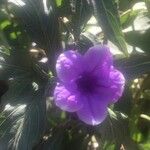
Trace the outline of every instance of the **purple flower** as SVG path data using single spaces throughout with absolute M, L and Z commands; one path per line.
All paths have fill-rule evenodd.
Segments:
M 55 104 L 63 110 L 70 112 L 76 112 L 79 118 L 84 122 L 91 125 L 95 125 L 99 124 L 106 118 L 107 114 L 107 108 L 108 104 L 116 102 L 119 99 L 123 92 L 125 81 L 125 79 L 121 72 L 120 72 L 113 67 L 112 56 L 110 52 L 108 47 L 103 45 L 104 46 L 96 45 L 98 46 L 91 47 L 84 55 L 80 55 L 78 52 L 70 50 L 63 53 L 58 57 L 56 65 L 56 69 L 59 80 L 54 91 Z

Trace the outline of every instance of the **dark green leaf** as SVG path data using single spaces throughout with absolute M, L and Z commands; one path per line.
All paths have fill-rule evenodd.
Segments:
M 132 27 L 128 28 L 127 29 L 124 34 L 125 34 L 125 37 L 126 41 L 136 49 L 136 47 L 140 48 L 142 50 L 147 53 L 150 53 L 149 49 L 150 45 L 149 38 L 150 40 L 150 23 L 149 25 L 150 20 L 148 12 L 144 10 L 140 10 L 140 14 L 139 12 L 138 15 L 134 21 L 132 25 Z
M 125 33 L 125 37 L 127 42 L 131 45 L 135 47 L 138 47 L 145 52 L 149 54 L 150 54 L 150 48 L 149 50 L 150 46 L 150 41 L 149 43 L 150 35 L 150 29 L 146 29 L 148 30 L 134 31 L 130 31 Z
M 115 112 L 110 109 L 108 109 L 109 113 L 108 117 L 105 120 L 101 125 L 97 128 L 99 133 L 100 133 L 102 140 L 105 141 L 106 139 L 111 141 L 120 142 L 118 141 L 122 142 L 125 137 L 129 134 L 129 131 L 126 131 L 126 128 L 128 123 L 127 118 L 128 117 L 123 114 L 118 112 Z
M 95 15 L 98 21 L 100 26 L 101 26 L 104 33 L 108 39 L 118 46 L 119 49 L 126 55 L 128 55 L 127 48 L 123 33 L 122 34 L 122 30 L 118 14 L 117 7 L 113 0 L 96 0 L 92 1 L 95 12 Z
M 2 30 L 0 28 L 0 52 L 5 52 L 3 53 L 9 54 L 10 52 L 9 51 L 10 47 L 8 42 Z
M 3 25 L 3 27 L 4 28 L 0 29 L 0 41 L 1 47 L 0 45 L 1 52 L 11 55 L 10 56 L 8 60 L 9 63 L 14 65 L 28 67 L 30 66 L 30 60 L 29 53 L 26 47 L 24 48 L 25 44 L 27 47 L 27 42 L 29 41 L 25 38 L 28 38 L 22 33 L 21 33 L 22 31 L 18 25 L 13 26 L 15 25 L 6 19 L 6 24 L 5 21 L 0 24 L 1 25 Z M 18 36 L 18 34 L 19 33 L 22 35 Z M 22 38 L 25 40 L 21 41 L 21 39 Z M 3 24 L 4 22 L 5 24 L 5 25 Z
M 74 36 L 75 42 L 78 42 L 80 37 L 80 35 L 84 28 L 87 22 L 90 18 L 92 16 L 92 12 L 93 12 L 92 8 L 90 4 L 87 0 L 73 0 L 75 1 L 69 0 L 63 0 L 62 3 L 60 14 L 60 16 L 65 17 L 67 17 L 69 20 L 69 24 L 71 29 L 69 29 L 69 33 L 70 31 Z M 69 27 L 67 25 L 67 31 Z
M 42 137 L 45 129 L 45 120 L 46 112 L 45 114 L 46 109 L 45 102 L 46 98 L 45 97 L 45 80 L 41 81 L 40 79 L 33 70 L 28 69 L 24 67 L 17 66 L 12 63 L 12 64 L 8 63 L 9 58 L 8 56 L 8 60 L 5 56 L 6 60 L 1 60 L 0 63 L 2 71 L 3 74 L 0 74 L 0 79 L 4 79 L 7 80 L 9 86 L 9 90 L 1 97 L 2 102 L 1 107 L 2 105 L 4 109 L 2 113 L 6 119 L 1 122 L 0 127 L 1 135 L 0 139 L 0 143 L 1 149 L 5 150 L 9 149 L 16 150 L 31 150 L 34 145 L 37 144 Z
M 124 11 L 125 11 L 132 7 L 136 2 L 141 1 L 139 0 L 115 0 L 118 1 L 119 9 L 119 10 Z
M 45 129 L 45 101 L 44 92 L 43 90 L 39 90 L 37 91 L 32 93 L 32 95 L 27 95 L 23 97 L 23 95 L 21 95 L 20 100 L 22 99 L 22 103 L 24 99 L 24 102 L 24 104 L 18 106 L 14 106 L 9 104 L 5 105 L 5 110 L 1 113 L 5 114 L 5 120 L 1 123 L 0 128 L 1 133 L 0 144 L 3 150 L 5 150 L 11 147 L 14 150 L 31 150 L 34 145 L 42 138 L 43 133 Z M 25 103 L 27 100 L 28 102 L 29 103 Z M 25 92 L 24 90 L 22 93 Z
M 22 119 L 21 118 L 21 122 L 14 139 L 13 148 L 15 150 L 28 150 L 32 149 L 33 146 L 38 143 L 40 139 L 41 139 L 45 129 L 45 98 L 43 95 L 43 91 L 37 91 L 31 99 L 29 100 L 33 101 L 27 105 L 25 113 Z
M 52 67 L 54 70 L 54 59 L 55 57 L 59 50 L 60 52 L 61 46 L 59 32 L 59 27 L 58 18 L 57 7 L 55 1 L 49 1 L 47 0 L 43 2 L 42 0 L 23 0 L 23 1 L 25 5 L 21 6 L 22 5 L 16 5 L 14 1 L 14 5 L 13 6 L 10 2 L 11 7 L 11 11 L 18 19 L 17 21 L 21 24 L 24 29 L 31 39 L 31 42 L 33 42 L 37 43 L 38 47 L 39 47 L 45 50 L 49 58 L 49 63 Z
M 7 104 L 3 112 L 2 113 L 4 117 L 4 120 L 1 122 L 0 127 L 0 149 L 6 150 L 11 146 L 12 142 L 13 139 L 18 128 L 19 128 L 20 122 L 24 114 L 26 105 L 11 106 L 10 104 Z
M 46 141 L 42 142 L 35 147 L 34 150 L 63 150 L 63 142 L 64 134 L 64 130 L 59 129 L 58 128 L 56 132 L 55 130 L 55 132 L 51 137 L 47 137 L 48 139 Z
M 133 108 L 132 93 L 130 89 L 130 87 L 131 83 L 128 81 L 126 82 L 128 82 L 125 86 L 125 88 L 122 96 L 118 102 L 116 104 L 115 102 L 114 109 L 115 110 L 121 112 L 128 115 L 129 116 L 130 116 L 132 108 Z
M 128 122 L 127 115 L 126 117 L 123 113 L 117 112 L 115 112 L 110 109 L 108 109 L 109 115 L 102 124 L 98 127 L 97 126 L 96 132 L 102 143 L 106 141 L 108 141 L 112 142 L 116 144 L 116 148 L 114 149 L 120 149 L 122 143 L 127 149 L 131 150 L 134 149 L 134 150 L 138 150 L 138 148 L 136 144 L 134 143 L 130 137 L 130 133 L 128 129 Z
M 150 0 L 145 0 L 146 5 L 149 12 L 150 14 Z
M 75 0 L 74 4 L 71 6 L 73 7 L 72 10 L 71 25 L 73 29 L 73 33 L 75 38 L 75 41 L 78 41 L 80 36 L 80 34 L 83 28 L 87 22 L 90 18 L 92 14 L 92 9 L 87 0 Z
M 143 55 L 135 55 L 131 56 L 131 57 L 118 60 L 115 61 L 115 65 L 124 75 L 127 81 L 130 80 L 137 78 L 144 74 L 146 74 L 150 72 L 150 56 L 148 55 L 149 56 Z

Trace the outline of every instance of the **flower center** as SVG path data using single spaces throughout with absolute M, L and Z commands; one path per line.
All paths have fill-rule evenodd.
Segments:
M 86 74 L 81 75 L 76 81 L 77 86 L 79 91 L 81 91 L 83 93 L 93 93 L 95 90 L 97 86 L 97 78 L 91 75 L 84 73 Z

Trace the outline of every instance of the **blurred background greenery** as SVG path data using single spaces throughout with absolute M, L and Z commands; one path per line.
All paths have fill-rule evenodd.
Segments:
M 0 106 L 1 110 L 0 117 L 0 150 L 94 150 L 150 150 L 150 53 L 150 0 L 0 0 L 0 97 Z M 80 122 L 74 114 L 69 114 L 60 110 L 54 105 L 52 95 L 56 80 L 55 73 L 55 61 L 60 52 L 66 49 L 77 49 L 83 54 L 87 49 L 93 45 L 103 43 L 110 45 L 114 58 L 114 65 L 123 72 L 126 78 L 126 84 L 125 91 L 120 101 L 108 108 L 109 115 L 103 123 L 98 126 L 92 127 Z

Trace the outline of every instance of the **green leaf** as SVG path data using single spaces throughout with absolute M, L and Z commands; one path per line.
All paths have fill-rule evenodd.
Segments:
M 135 47 L 138 47 L 145 52 L 149 54 L 150 54 L 150 49 L 149 51 L 150 43 L 149 41 L 150 37 L 150 28 L 146 30 L 136 31 L 130 31 L 125 33 L 125 37 L 127 42 L 131 45 Z
M 45 98 L 43 95 L 43 91 L 38 91 L 33 95 L 35 96 L 31 97 L 32 102 L 27 105 L 25 113 L 22 119 L 21 118 L 21 122 L 14 139 L 13 148 L 15 150 L 23 150 L 32 149 L 33 146 L 37 144 L 42 137 L 43 134 L 45 129 L 45 102 L 44 98 Z
M 137 78 L 144 74 L 146 74 L 150 72 L 150 56 L 148 55 L 149 56 L 138 54 L 136 54 L 128 58 L 118 59 L 120 60 L 115 60 L 115 62 L 114 62 L 116 67 L 123 73 L 127 81 L 130 80 Z
M 101 136 L 103 140 L 113 141 L 115 142 L 119 142 L 121 143 L 124 139 L 129 133 L 130 132 L 126 130 L 127 128 L 128 121 L 124 114 L 119 113 L 121 112 L 116 112 L 110 109 L 108 109 L 109 114 L 108 115 L 108 116 L 104 121 L 97 129 Z
M 27 35 L 26 37 L 25 34 L 22 33 L 22 31 L 18 25 L 13 26 L 15 25 L 14 24 L 8 21 L 9 20 L 5 20 L 9 22 L 7 23 L 9 24 L 5 23 L 5 21 L 1 23 L 0 25 L 4 25 L 2 30 L 1 28 L 0 31 L 0 41 L 1 47 L 0 45 L 1 52 L 6 53 L 8 55 L 10 55 L 9 60 L 8 60 L 10 64 L 12 64 L 20 66 L 24 66 L 29 67 L 30 65 L 30 59 L 28 50 L 26 48 L 28 45 Z M 21 33 L 21 35 L 20 36 L 16 33 Z M 23 40 L 20 39 L 22 38 Z M 5 24 L 3 24 L 4 22 Z
M 128 126 L 128 117 L 122 113 L 120 112 L 114 111 L 110 109 L 108 109 L 109 114 L 107 118 L 104 121 L 98 128 L 97 126 L 96 132 L 97 136 L 102 140 L 100 141 L 107 141 L 116 144 L 115 149 L 120 149 L 122 143 L 126 149 L 131 149 L 138 150 L 137 146 L 130 137 L 130 134 Z
M 48 139 L 47 140 L 42 142 L 38 145 L 36 146 L 34 150 L 62 150 L 64 149 L 63 144 L 64 132 L 65 131 L 61 129 L 57 129 L 54 133 L 51 133 L 51 137 L 47 136 Z
M 72 9 L 74 8 L 74 11 L 72 10 L 71 25 L 73 29 L 73 33 L 74 35 L 75 41 L 78 41 L 81 33 L 85 25 L 92 15 L 92 8 L 87 1 L 88 0 L 76 0 L 74 4 L 72 4 Z
M 4 109 L 2 113 L 4 115 L 5 119 L 1 122 L 0 127 L 0 149 L 6 150 L 10 148 L 13 150 L 30 150 L 39 142 L 43 135 L 43 133 L 45 129 L 46 105 L 45 89 L 45 80 L 40 81 L 42 80 L 41 79 L 33 70 L 33 68 L 28 68 L 17 66 L 12 63 L 12 64 L 8 63 L 9 57 L 5 59 L 7 60 L 1 60 L 0 63 L 2 71 L 3 74 L 0 74 L 0 79 L 6 79 L 9 85 L 9 90 L 2 96 L 1 101 L 1 105 L 2 105 Z
M 62 0 L 56 0 L 57 7 L 60 7 L 62 3 Z
M 123 28 L 126 28 L 132 24 L 134 20 L 137 16 L 139 12 L 140 11 L 136 10 L 129 9 L 129 10 L 123 13 L 120 17 L 121 24 Z
M 124 11 L 125 11 L 132 7 L 137 1 L 138 0 L 115 0 L 118 1 L 119 9 L 119 10 Z
M 128 54 L 127 48 L 123 33 L 122 34 L 122 30 L 120 21 L 116 5 L 113 0 L 96 0 L 92 1 L 95 12 L 95 15 L 98 21 L 100 26 L 101 26 L 104 33 L 106 37 L 107 38 L 115 44 L 116 44 L 121 51 L 127 56 Z
M 5 54 L 10 54 L 9 50 L 10 48 L 9 44 L 2 30 L 0 28 L 0 52 L 7 53 Z
M 9 104 L 5 105 L 5 110 L 1 113 L 5 114 L 5 119 L 0 125 L 1 136 L 0 140 L 0 144 L 3 150 L 7 149 L 11 147 L 14 150 L 30 150 L 36 144 L 37 144 L 42 137 L 43 133 L 45 129 L 45 110 L 46 112 L 45 103 L 45 96 L 43 96 L 44 91 L 43 90 L 39 90 L 37 91 L 32 93 L 32 95 L 27 95 L 24 97 L 20 97 L 20 99 L 28 99 L 29 102 L 18 106 L 14 106 Z
M 150 0 L 145 0 L 146 5 L 149 12 L 150 14 Z
M 0 64 L 1 66 L 0 70 L 1 72 L 0 76 L 0 80 L 4 80 L 7 81 L 8 85 L 9 85 L 9 89 L 1 99 L 3 105 L 8 104 L 6 103 L 17 104 L 24 103 L 28 102 L 28 99 L 23 99 L 23 97 L 27 95 L 32 94 L 33 91 L 32 82 L 34 82 L 33 79 L 33 74 L 32 74 L 30 69 L 29 68 L 25 68 L 9 63 L 8 61 L 10 57 L 3 57 L 4 60 L 0 60 Z M 6 55 L 1 55 L 4 56 Z
M 41 49 L 45 50 L 46 53 L 49 59 L 49 65 L 50 63 L 52 69 L 54 70 L 54 59 L 56 55 L 61 49 L 61 44 L 59 30 L 59 26 L 57 8 L 55 1 L 50 1 L 46 0 L 43 4 L 43 1 L 39 0 L 29 0 L 31 1 L 25 0 L 21 0 L 26 4 L 22 6 L 21 5 L 17 5 L 16 3 L 11 1 L 11 7 L 10 12 L 19 20 L 17 20 L 20 25 L 25 29 L 28 36 L 30 37 L 31 41 L 31 42 L 35 42 Z
M 74 0 L 76 1 L 68 0 L 63 0 L 62 3 L 60 14 L 60 16 L 67 17 L 69 20 L 69 25 L 66 24 L 67 28 L 67 31 L 71 32 L 74 36 L 75 41 L 78 42 L 80 37 L 80 35 L 89 19 L 91 18 L 93 10 L 91 5 L 90 4 L 87 0 Z
M 136 51 L 136 48 L 139 48 L 145 52 L 149 54 L 150 52 L 149 48 L 150 46 L 150 41 L 149 43 L 150 35 L 150 23 L 149 25 L 150 20 L 148 12 L 143 11 L 145 10 L 139 9 L 141 10 L 137 10 L 141 12 L 139 13 L 138 14 L 138 15 L 134 21 L 132 25 L 132 27 L 125 29 L 124 32 L 125 38 L 128 44 L 130 44 Z
M 129 116 L 130 117 L 133 106 L 132 93 L 130 89 L 131 82 L 127 81 L 128 82 L 125 86 L 123 94 L 121 98 L 121 100 L 120 100 L 116 103 L 114 105 L 114 110 L 119 111 Z
M 20 119 L 23 117 L 25 110 L 26 105 L 22 105 L 12 106 L 9 104 L 8 103 L 5 107 L 4 111 L 2 113 L 4 117 L 4 119 L 0 124 L 0 149 L 6 150 L 10 147 L 11 143 L 11 141 L 15 135 L 16 131 L 20 124 Z

